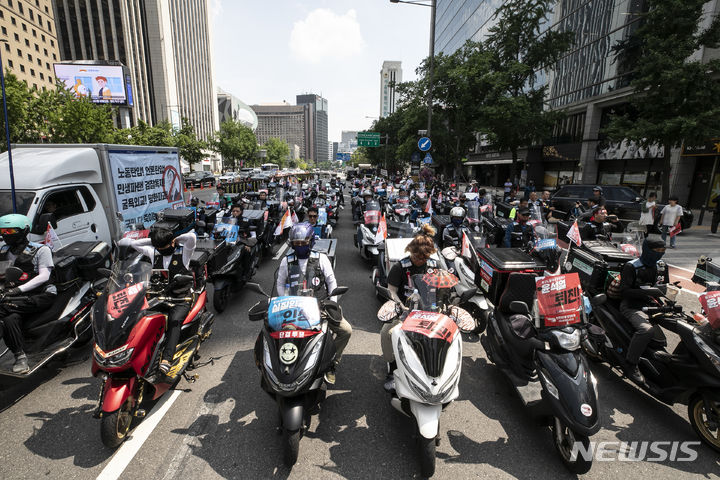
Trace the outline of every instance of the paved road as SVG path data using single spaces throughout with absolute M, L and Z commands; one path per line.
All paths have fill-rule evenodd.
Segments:
M 212 338 L 205 344 L 203 359 L 214 359 L 214 364 L 199 369 L 200 377 L 195 384 L 181 383 L 177 398 L 135 454 L 129 449 L 145 436 L 138 427 L 130 441 L 116 452 L 105 449 L 99 439 L 99 422 L 91 417 L 99 389 L 98 381 L 90 376 L 89 350 L 75 357 L 73 365 L 44 371 L 41 379 L 27 386 L 0 384 L 0 424 L 3 434 L 0 443 L 0 478 L 98 478 L 200 478 L 330 478 L 369 479 L 418 477 L 410 422 L 390 407 L 381 385 L 385 367 L 380 358 L 379 327 L 374 315 L 378 306 L 370 286 L 369 269 L 353 248 L 351 220 L 346 210 L 336 232 L 340 240 L 337 273 L 339 284 L 352 288 L 342 299 L 343 310 L 355 329 L 339 372 L 337 385 L 330 392 L 321 414 L 314 418 L 309 434 L 302 439 L 299 463 L 290 471 L 282 466 L 279 437 L 275 436 L 276 411 L 270 399 L 262 392 L 251 350 L 260 326 L 247 321 L 246 311 L 259 297 L 247 291 L 237 292 L 225 313 L 217 317 Z M 436 478 L 573 478 L 563 468 L 554 451 L 548 429 L 532 424 L 500 373 L 487 360 L 477 338 L 465 339 L 460 398 L 443 413 Z M 592 439 L 598 442 L 657 440 L 670 441 L 696 441 L 683 407 L 668 407 L 653 400 L 603 366 L 594 367 L 600 390 L 600 417 L 604 428 Z M 699 457 L 695 462 L 596 462 L 586 479 L 635 478 L 669 479 L 719 478 L 718 455 L 704 447 L 698 447 Z M 266 260 L 256 279 L 269 289 L 278 261 Z M 140 423 L 150 425 L 158 416 L 153 414 Z

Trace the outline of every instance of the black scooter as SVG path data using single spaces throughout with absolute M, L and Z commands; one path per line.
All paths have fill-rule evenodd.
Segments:
M 589 437 L 599 431 L 598 412 L 598 401 L 595 378 L 581 349 L 581 339 L 586 333 L 582 323 L 559 327 L 535 327 L 530 314 L 530 306 L 534 304 L 535 276 L 531 274 L 511 273 L 494 314 L 490 316 L 486 334 L 481 337 L 481 342 L 490 360 L 497 365 L 508 378 L 532 416 L 551 426 L 554 445 L 566 467 L 575 474 L 587 473 L 592 465 L 592 458 L 585 458 L 580 452 L 589 450 Z
M 679 403 L 688 405 L 688 417 L 694 430 L 701 440 L 716 451 L 720 452 L 720 351 L 720 329 L 713 329 L 710 324 L 699 324 L 691 317 L 683 313 L 682 307 L 663 295 L 662 289 L 648 288 L 648 293 L 657 296 L 653 305 L 644 309 L 653 323 L 653 338 L 640 359 L 639 367 L 645 378 L 645 383 L 637 385 L 643 390 L 660 401 L 669 405 Z M 620 312 L 618 303 L 601 294 L 593 298 L 593 309 L 589 321 L 605 330 L 604 336 L 589 338 L 582 343 L 587 354 L 618 368 L 625 366 L 625 355 L 634 332 L 633 328 Z M 671 354 L 667 349 L 667 340 L 663 328 L 675 333 L 681 339 Z
M 264 326 L 257 338 L 254 350 L 255 362 L 261 373 L 261 388 L 277 402 L 280 421 L 278 431 L 283 437 L 284 463 L 290 468 L 297 462 L 300 439 L 310 425 L 312 415 L 317 413 L 326 395 L 324 375 L 331 367 L 335 354 L 335 348 L 326 316 L 320 313 L 321 304 L 311 295 L 313 290 L 300 290 L 293 293 L 297 296 L 269 297 L 257 283 L 247 283 L 246 288 L 269 298 L 254 305 L 249 312 L 249 321 L 264 321 Z M 348 287 L 337 287 L 330 296 L 341 295 L 347 292 Z

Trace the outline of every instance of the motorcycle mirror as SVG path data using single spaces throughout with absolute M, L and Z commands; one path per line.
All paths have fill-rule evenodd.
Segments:
M 258 293 L 267 297 L 269 297 L 269 296 L 258 283 L 250 282 L 249 282 L 245 284 L 245 288 L 256 293 Z
M 5 272 L 5 282 L 9 284 L 13 284 L 19 280 L 23 274 L 23 272 L 20 268 L 13 266 L 7 268 Z
M 345 294 L 349 289 L 349 287 L 345 286 L 338 286 L 331 292 L 330 296 L 339 296 Z
M 469 300 L 477 294 L 477 288 L 473 287 L 463 292 L 460 297 L 460 304 L 462 305 L 469 301 Z
M 529 315 L 529 309 L 527 304 L 521 301 L 514 301 L 510 302 L 509 308 L 512 313 Z
M 248 317 L 249 321 L 260 321 L 264 319 L 267 313 L 268 305 L 268 300 L 257 302 L 257 303 L 250 308 Z
M 389 300 L 393 298 L 392 297 L 390 290 L 386 287 L 384 287 L 380 285 L 376 285 L 376 288 L 375 286 L 377 292 L 381 297 Z
M 591 298 L 591 305 L 594 307 L 599 306 L 607 302 L 607 298 L 606 294 L 599 294 L 592 297 Z

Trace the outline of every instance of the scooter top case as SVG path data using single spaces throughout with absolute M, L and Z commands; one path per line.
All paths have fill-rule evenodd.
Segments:
M 329 258 L 332 265 L 335 266 L 336 251 L 337 245 L 338 240 L 334 238 L 330 239 L 316 239 L 313 247 L 313 251 L 326 254 Z

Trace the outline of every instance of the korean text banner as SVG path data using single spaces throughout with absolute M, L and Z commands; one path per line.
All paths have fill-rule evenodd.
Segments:
M 549 327 L 559 327 L 580 322 L 583 303 L 579 277 L 577 273 L 542 277 L 536 277 L 536 284 L 539 314 L 544 317 L 544 326 Z
M 89 97 L 93 102 L 98 103 L 127 104 L 123 66 L 68 64 L 54 64 L 55 77 L 64 83 L 65 87 L 71 91 L 76 97 Z
M 142 224 L 146 229 L 154 222 L 156 213 L 166 208 L 180 208 L 184 205 L 183 198 L 183 185 L 177 153 L 142 151 L 129 152 L 125 151 L 115 152 L 109 152 L 111 174 L 113 179 L 113 185 L 119 211 L 122 215 L 124 226 L 129 229 L 131 225 Z

